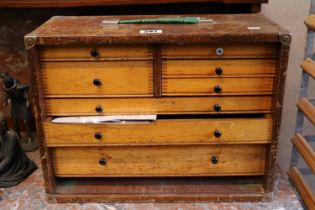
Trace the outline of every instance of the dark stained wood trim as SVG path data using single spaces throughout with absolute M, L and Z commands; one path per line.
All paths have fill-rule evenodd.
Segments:
M 40 154 L 42 166 L 44 181 L 45 179 L 44 185 L 46 193 L 53 193 L 56 185 L 55 178 L 53 172 L 51 156 L 49 149 L 45 145 L 43 123 L 46 117 L 45 105 L 42 90 L 43 90 L 41 80 L 42 82 L 40 71 L 40 67 L 39 56 L 38 51 L 36 47 L 29 49 L 28 52 L 28 58 L 30 63 L 31 71 L 31 90 L 32 96 L 33 112 L 35 117 L 37 134 L 37 139 L 39 143 Z
M 251 7 L 251 12 L 253 13 L 257 13 L 261 11 L 261 4 L 252 4 Z
M 162 56 L 161 49 L 159 45 L 153 45 L 153 54 L 154 58 L 153 63 L 153 82 L 154 96 L 157 97 L 161 97 L 162 95 Z
M 273 192 L 273 190 L 275 179 L 275 171 L 277 155 L 278 147 L 278 142 L 282 113 L 284 94 L 284 89 L 286 78 L 286 74 L 288 63 L 290 46 L 290 42 L 288 43 L 279 42 L 278 58 L 277 63 L 277 67 L 278 69 L 276 77 L 274 81 L 274 89 L 275 93 L 274 94 L 272 103 L 273 117 L 273 136 L 272 141 L 268 149 L 267 154 L 268 159 L 266 163 L 266 170 L 263 182 L 266 193 L 269 194 Z M 291 40 L 290 34 L 279 34 L 280 42 L 285 35 Z
M 68 7 L 81 7 L 102 6 L 125 5 L 135 5 L 156 4 L 160 4 L 181 3 L 213 3 L 236 4 L 253 4 L 268 3 L 268 0 L 195 0 L 197 1 L 189 0 L 147 0 L 143 1 L 139 0 L 2 0 L 0 3 L 0 8 L 54 8 L 59 7 L 57 8 Z

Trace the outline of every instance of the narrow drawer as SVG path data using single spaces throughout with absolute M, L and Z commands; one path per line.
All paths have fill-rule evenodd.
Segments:
M 113 59 L 117 58 L 118 59 L 130 59 L 128 58 L 143 59 L 152 58 L 152 50 L 148 46 L 142 45 L 106 45 L 102 46 L 76 46 L 72 47 L 48 46 L 45 47 L 40 50 L 40 57 L 42 61 L 49 60 L 47 61 L 54 60 L 94 60 Z
M 244 146 L 236 145 L 221 145 L 219 146 L 158 146 L 148 147 L 144 146 L 140 147 L 91 147 L 55 148 L 52 150 L 54 171 L 56 176 L 61 177 L 118 177 L 157 176 L 216 176 L 263 175 L 265 166 L 266 150 L 266 145 L 248 145 Z
M 72 97 L 75 95 L 102 95 L 106 96 L 125 95 L 144 95 L 151 96 L 153 93 L 153 72 L 152 61 L 102 61 L 100 62 L 45 62 L 41 64 L 44 92 L 47 97 Z
M 162 80 L 162 94 L 165 95 L 209 95 L 218 94 L 222 95 L 227 94 L 236 94 L 240 95 L 245 94 L 271 94 L 273 87 L 273 77 L 261 77 L 255 78 L 247 77 L 249 78 L 243 77 L 245 78 L 168 78 Z
M 272 119 L 268 117 L 264 118 L 252 119 L 251 118 L 229 119 L 165 119 L 145 124 L 141 123 L 123 124 L 115 124 L 111 123 L 107 124 L 61 124 L 51 123 L 49 118 L 44 124 L 46 142 L 47 146 L 70 146 L 101 145 L 111 146 L 120 145 L 152 145 L 193 144 L 207 144 L 262 143 L 268 143 L 271 141 L 272 129 Z
M 226 76 L 251 75 L 274 74 L 276 67 L 276 60 L 270 59 L 256 59 L 248 60 L 250 59 L 242 60 L 237 60 L 226 59 L 222 60 L 164 60 L 162 65 L 163 69 L 163 77 L 178 77 L 209 76 L 215 76 L 222 77 Z
M 215 44 L 177 44 L 165 45 L 162 49 L 162 56 L 165 58 L 271 58 L 276 57 L 277 51 L 276 45 L 272 43 L 217 43 L 219 44 L 213 43 Z
M 254 96 L 244 97 L 240 96 L 234 97 L 230 96 L 228 97 L 188 97 L 156 98 L 118 98 L 96 99 L 46 99 L 45 101 L 47 114 L 50 116 L 62 116 L 95 115 L 133 114 L 199 114 L 238 113 L 269 113 L 271 110 L 271 104 L 272 96 Z

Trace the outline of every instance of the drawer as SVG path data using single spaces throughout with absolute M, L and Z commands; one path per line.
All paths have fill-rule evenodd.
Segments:
M 256 78 L 246 77 L 244 78 L 168 78 L 162 80 L 162 94 L 165 95 L 212 95 L 217 94 L 221 95 L 228 94 L 239 94 L 237 95 L 246 94 L 271 94 L 273 89 L 273 77 L 260 77 Z
M 116 58 L 119 59 L 130 59 L 134 58 L 139 59 L 145 59 L 152 58 L 152 49 L 147 46 L 143 45 L 103 45 L 101 46 L 84 46 L 64 47 L 46 46 L 40 50 L 40 58 L 42 61 L 49 60 L 47 61 L 54 60 L 99 60 Z
M 230 96 L 228 97 L 188 97 L 156 98 L 116 98 L 94 99 L 46 99 L 45 102 L 47 114 L 50 116 L 67 116 L 90 115 L 104 115 L 127 114 L 199 114 L 238 113 L 270 113 L 272 97 L 270 96 L 254 96 L 244 97 L 240 96 L 234 97 Z
M 45 62 L 41 64 L 44 92 L 47 97 L 73 97 L 73 95 L 102 95 L 106 96 L 125 95 L 134 95 L 149 96 L 153 95 L 153 72 L 152 61 L 101 61 L 99 62 Z
M 92 147 L 52 148 L 53 163 L 55 175 L 59 177 L 109 177 L 166 176 L 216 176 L 263 175 L 265 166 L 266 150 L 266 145 L 220 145 L 216 146 L 162 146 L 108 147 Z
M 253 60 L 245 59 L 246 60 L 240 59 L 235 60 L 227 59 L 222 60 L 214 59 L 212 60 L 163 60 L 163 77 L 174 77 L 178 76 L 182 77 L 205 76 L 205 77 L 212 76 L 217 76 L 222 77 L 227 76 L 250 75 L 274 74 L 276 69 L 276 60 L 270 59 L 251 59 Z
M 152 145 L 193 144 L 217 144 L 252 143 L 270 143 L 272 136 L 272 118 L 267 118 L 250 119 L 252 118 L 228 119 L 163 119 L 148 123 L 133 123 L 121 124 L 117 123 L 99 124 L 63 124 L 51 123 L 49 118 L 44 124 L 44 128 L 46 141 L 47 146 L 69 146 L 100 145 Z
M 277 47 L 272 43 L 214 43 L 212 44 L 175 44 L 165 45 L 162 49 L 162 57 L 167 58 L 272 58 L 276 57 L 277 51 Z

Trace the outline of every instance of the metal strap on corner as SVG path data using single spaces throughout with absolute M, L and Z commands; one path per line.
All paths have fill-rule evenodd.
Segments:
M 30 34 L 28 35 L 26 35 L 24 39 L 25 46 L 27 50 L 32 49 L 36 44 L 37 43 L 37 39 L 36 35 Z

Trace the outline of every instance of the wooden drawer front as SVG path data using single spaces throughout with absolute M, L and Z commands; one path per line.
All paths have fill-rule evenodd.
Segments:
M 181 98 L 183 97 L 175 98 L 128 98 L 94 99 L 45 99 L 47 114 L 51 116 L 85 115 L 97 115 L 132 114 L 173 114 L 208 113 L 212 114 L 225 113 L 269 113 L 271 108 L 271 96 L 261 96 L 243 97 L 237 96 L 239 97 L 195 97 Z M 221 111 L 214 111 L 215 105 L 221 107 Z M 96 108 L 101 108 L 102 112 L 96 112 Z
M 46 62 L 42 63 L 42 73 L 45 95 L 49 97 L 58 96 L 62 96 L 67 97 L 75 95 L 148 95 L 152 95 L 153 91 L 153 79 L 152 61 L 104 61 L 102 62 Z M 100 80 L 101 84 L 94 84 L 95 80 Z
M 276 67 L 276 60 L 268 59 L 263 60 L 261 59 L 254 59 L 252 60 L 164 60 L 162 65 L 163 69 L 163 76 L 166 77 L 178 76 L 182 77 L 197 76 L 217 76 L 221 77 L 228 76 L 237 75 L 274 74 Z M 217 74 L 216 71 L 217 68 L 221 68 L 223 70 L 221 74 Z
M 272 118 L 262 118 L 256 119 L 242 118 L 240 119 L 185 119 L 163 120 L 158 120 L 154 122 L 146 124 L 140 123 L 136 124 L 56 124 L 49 121 L 44 123 L 46 142 L 47 146 L 68 146 L 101 145 L 131 145 L 144 144 L 149 145 L 162 144 L 166 145 L 177 144 L 200 144 L 243 143 L 268 143 L 271 141 L 272 127 Z M 222 136 L 217 136 L 219 132 Z
M 120 59 L 127 58 L 131 58 L 146 59 L 152 57 L 152 51 L 149 47 L 142 45 L 110 45 L 106 46 L 93 46 L 71 47 L 56 47 L 52 46 L 43 48 L 40 52 L 40 56 L 41 60 L 82 60 L 80 59 L 89 60 L 98 60 L 116 58 Z
M 162 48 L 162 56 L 166 58 L 271 58 L 276 57 L 277 52 L 277 48 L 274 44 L 266 43 L 255 44 L 247 43 L 224 43 L 220 44 L 197 44 L 167 45 Z
M 162 82 L 163 92 L 162 90 L 163 95 L 197 95 L 230 94 L 271 94 L 273 87 L 273 77 L 261 77 L 259 78 L 185 78 L 167 79 L 163 79 Z
M 214 176 L 237 175 L 263 175 L 265 166 L 266 145 L 248 145 L 244 146 L 240 145 L 218 145 L 216 146 L 181 146 L 125 147 L 90 147 L 56 148 L 52 150 L 53 154 L 53 162 L 55 175 L 61 177 L 116 177 L 139 176 Z M 212 158 L 218 157 L 218 163 L 212 163 Z M 100 161 L 105 165 L 101 166 Z

